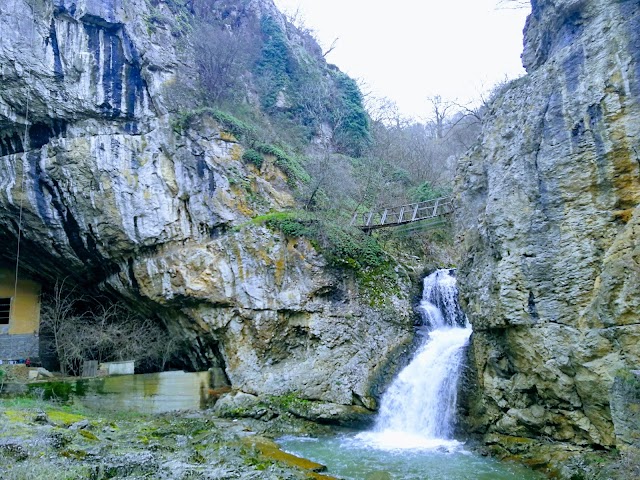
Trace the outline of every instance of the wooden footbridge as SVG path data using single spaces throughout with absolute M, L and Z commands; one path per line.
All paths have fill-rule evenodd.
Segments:
M 356 212 L 352 218 L 351 225 L 366 231 L 370 231 L 375 229 L 400 226 L 420 221 L 429 220 L 442 219 L 454 212 L 453 199 L 450 197 L 442 197 L 436 199 L 388 208 L 381 208 L 366 212 Z

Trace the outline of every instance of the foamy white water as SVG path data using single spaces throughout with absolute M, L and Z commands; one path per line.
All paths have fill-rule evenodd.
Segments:
M 461 444 L 452 438 L 456 410 L 458 382 L 463 364 L 464 350 L 472 331 L 465 321 L 457 300 L 456 277 L 448 270 L 439 270 L 424 280 L 423 299 L 420 306 L 426 331 L 424 342 L 419 348 L 413 360 L 400 373 L 383 396 L 377 421 L 373 430 L 359 434 L 356 438 L 372 447 L 384 449 L 425 449 L 444 448 L 451 451 Z

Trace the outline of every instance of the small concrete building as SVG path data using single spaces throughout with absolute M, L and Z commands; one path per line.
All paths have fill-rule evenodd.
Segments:
M 98 368 L 98 372 L 102 375 L 133 375 L 135 372 L 135 363 L 134 359 L 129 361 L 105 362 L 100 364 Z
M 29 280 L 19 278 L 17 284 L 14 271 L 9 269 L 0 268 L 0 361 L 5 362 L 33 359 L 39 356 L 40 297 L 41 286 L 37 283 Z

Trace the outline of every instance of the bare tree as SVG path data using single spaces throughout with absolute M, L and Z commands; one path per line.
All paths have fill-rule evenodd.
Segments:
M 200 86 L 208 102 L 215 104 L 224 98 L 228 98 L 241 89 L 238 88 L 246 66 L 246 61 L 249 49 L 247 40 L 244 36 L 244 31 L 233 30 L 228 26 L 222 26 L 201 22 L 196 27 L 192 37 L 195 60 L 197 67 Z
M 323 58 L 326 58 L 337 46 L 337 42 L 338 44 L 339 37 L 336 37 L 332 42 L 329 47 L 325 50 L 324 50 L 322 54 Z
M 346 114 L 343 110 L 329 103 L 330 95 L 327 85 L 320 82 L 306 84 L 301 90 L 301 105 L 304 112 L 304 117 L 310 122 L 315 132 L 314 144 L 305 167 L 312 177 L 312 181 L 307 186 L 303 194 L 306 198 L 305 203 L 305 210 L 314 209 L 320 193 L 331 201 L 340 203 L 350 196 L 356 187 L 356 180 L 348 158 L 335 152 L 336 136 L 343 126 Z
M 500 0 L 497 4 L 497 8 L 508 9 L 523 9 L 527 8 L 527 9 L 531 8 L 531 4 L 530 0 Z
M 41 330 L 44 338 L 49 340 L 50 351 L 56 356 L 63 374 L 78 373 L 84 360 L 96 360 L 100 362 L 119 360 L 134 360 L 145 369 L 163 369 L 167 363 L 183 346 L 179 339 L 172 338 L 157 322 L 137 315 L 120 303 L 78 295 L 74 287 L 67 287 L 66 280 L 56 282 L 51 294 L 43 296 L 41 312 Z
M 67 287 L 67 278 L 56 281 L 52 294 L 44 296 L 41 303 L 40 330 L 44 337 L 50 339 L 49 348 L 56 356 L 60 364 L 61 372 L 65 374 L 77 367 L 82 358 L 81 352 L 82 348 L 78 338 L 83 336 L 79 331 L 83 323 L 85 313 L 78 313 L 77 305 L 84 297 L 76 293 L 75 287 Z
M 428 98 L 431 106 L 431 112 L 432 118 L 431 122 L 433 122 L 435 131 L 435 138 L 440 139 L 444 138 L 445 132 L 445 126 L 447 122 L 448 115 L 455 105 L 452 101 L 444 101 L 440 95 L 436 95 Z
M 378 99 L 373 96 L 366 96 L 367 106 L 371 121 L 372 143 L 365 156 L 358 161 L 355 171 L 358 178 L 358 192 L 354 201 L 357 210 L 362 204 L 368 207 L 398 204 L 421 199 L 430 195 L 441 195 L 450 189 L 453 179 L 456 158 L 470 147 L 477 139 L 481 126 L 479 119 L 484 112 L 462 108 L 454 102 L 445 100 L 439 96 L 431 97 L 431 119 L 424 123 L 402 117 L 394 103 L 386 99 Z
M 402 115 L 395 101 L 392 100 L 387 97 L 380 97 L 370 94 L 365 94 L 365 107 L 370 117 L 373 124 L 380 124 L 387 128 L 401 128 L 412 124 L 413 122 L 407 117 Z
M 307 35 L 313 35 L 313 31 L 306 23 L 306 19 L 303 11 L 300 6 L 297 6 L 295 10 L 285 10 L 283 13 L 286 21 L 293 26 L 298 30 L 300 34 Z

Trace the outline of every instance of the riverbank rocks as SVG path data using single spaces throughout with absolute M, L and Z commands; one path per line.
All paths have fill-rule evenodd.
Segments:
M 527 22 L 523 60 L 529 74 L 507 85 L 489 108 L 479 144 L 458 164 L 457 195 L 461 206 L 457 221 L 463 252 L 458 274 L 462 301 L 474 329 L 469 361 L 475 371 L 475 388 L 468 398 L 467 427 L 488 439 L 503 435 L 607 449 L 622 445 L 628 428 L 616 421 L 620 388 L 611 393 L 617 371 L 640 366 L 640 133 L 640 5 L 635 1 L 541 1 L 533 2 L 533 10 Z
M 316 423 L 349 427 L 360 427 L 369 426 L 373 420 L 373 412 L 361 406 L 347 405 L 310 400 L 291 394 L 284 396 L 263 396 L 259 397 L 242 392 L 235 392 L 222 396 L 216 403 L 212 411 L 217 415 L 226 418 L 250 418 L 268 422 L 282 415 Z
M 12 460 L 17 461 L 22 461 L 26 460 L 29 456 L 27 449 L 23 445 L 21 441 L 17 439 L 5 438 L 0 441 L 0 456 L 8 457 Z
M 2 480 L 43 479 L 68 479 L 149 478 L 170 480 L 179 478 L 259 480 L 273 478 L 300 480 L 307 478 L 312 470 L 322 470 L 323 466 L 283 453 L 273 441 L 254 435 L 245 421 L 213 418 L 210 412 L 174 412 L 169 415 L 124 414 L 123 412 L 94 414 L 88 419 L 93 437 L 86 436 L 87 429 L 73 429 L 64 426 L 44 425 L 32 422 L 31 418 L 42 408 L 51 419 L 67 413 L 57 410 L 59 406 L 41 401 L 26 400 L 21 401 L 23 415 L 18 415 L 0 400 L 0 460 Z

